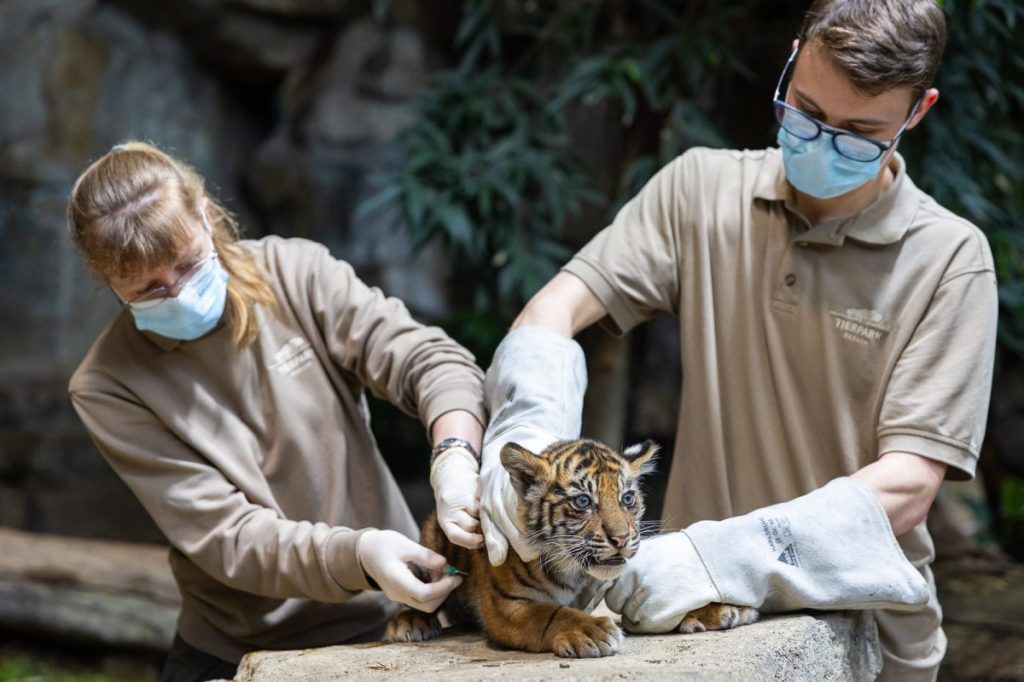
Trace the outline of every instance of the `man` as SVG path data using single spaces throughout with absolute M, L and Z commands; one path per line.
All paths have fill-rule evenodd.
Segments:
M 481 521 L 492 562 L 503 562 L 508 540 L 520 554 L 530 552 L 514 522 L 515 506 L 494 460 L 495 444 L 520 437 L 536 447 L 546 439 L 568 437 L 577 422 L 559 415 L 577 410 L 583 385 L 571 336 L 598 321 L 622 335 L 660 310 L 680 319 L 683 391 L 663 517 L 665 528 L 685 528 L 647 541 L 605 598 L 630 630 L 673 630 L 687 612 L 710 602 L 729 602 L 773 611 L 806 608 L 876 608 L 886 679 L 934 679 L 946 647 L 930 564 L 935 552 L 923 521 L 943 479 L 973 477 L 986 420 L 996 331 L 997 292 L 990 250 L 979 229 L 944 209 L 913 185 L 896 150 L 900 136 L 918 126 L 939 96 L 932 83 L 945 42 L 944 14 L 932 0 L 817 0 L 807 14 L 775 96 L 779 148 L 760 151 L 689 150 L 667 166 L 528 303 L 495 356 L 486 383 L 494 419 L 485 438 Z M 569 408 L 551 398 L 546 421 L 517 406 L 525 394 L 542 394 L 552 388 L 570 393 Z M 549 360 L 545 380 L 521 362 L 527 350 Z

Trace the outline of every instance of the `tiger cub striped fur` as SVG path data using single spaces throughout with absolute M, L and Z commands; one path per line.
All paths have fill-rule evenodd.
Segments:
M 503 565 L 491 566 L 484 549 L 470 550 L 452 544 L 441 530 L 433 513 L 422 527 L 421 544 L 447 557 L 455 567 L 470 574 L 440 607 L 452 622 L 476 620 L 492 641 L 508 647 L 533 652 L 551 652 L 564 657 L 596 657 L 614 654 L 622 642 L 622 631 L 610 618 L 592 616 L 584 611 L 595 594 L 602 594 L 605 584 L 619 575 L 627 562 L 636 552 L 641 538 L 638 526 L 644 511 L 644 500 L 637 481 L 653 469 L 658 447 L 650 440 L 619 452 L 590 439 L 557 442 L 537 455 L 512 442 L 503 446 L 501 460 L 520 499 L 521 522 L 531 543 L 541 552 L 538 559 L 524 563 L 512 549 Z M 433 638 L 441 632 L 438 616 L 405 608 L 390 621 L 386 637 L 393 641 L 418 641 Z

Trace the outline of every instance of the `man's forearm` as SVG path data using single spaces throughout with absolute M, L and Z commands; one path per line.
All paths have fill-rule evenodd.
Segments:
M 525 326 L 537 326 L 569 338 L 599 320 L 607 314 L 603 305 L 585 284 L 577 276 L 561 271 L 531 298 L 512 325 L 512 329 Z
M 898 537 L 912 529 L 925 519 L 945 475 L 946 464 L 918 455 L 893 451 L 884 455 L 875 462 L 857 471 L 851 476 L 869 488 L 877 497 L 890 521 L 894 535 Z

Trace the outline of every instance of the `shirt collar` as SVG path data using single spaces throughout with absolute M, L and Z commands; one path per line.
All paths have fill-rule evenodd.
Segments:
M 905 162 L 897 151 L 890 162 L 894 171 L 894 180 L 888 189 L 874 202 L 856 214 L 838 220 L 838 228 L 835 232 L 841 239 L 847 237 L 866 243 L 880 245 L 891 244 L 900 241 L 906 233 L 918 209 L 920 202 L 917 189 L 907 174 Z M 792 188 L 786 180 L 781 151 L 777 148 L 770 148 L 767 152 L 763 166 L 754 184 L 753 197 L 770 201 L 784 201 L 789 209 Z

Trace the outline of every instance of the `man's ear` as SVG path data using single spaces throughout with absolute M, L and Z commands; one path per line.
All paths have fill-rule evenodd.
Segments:
M 550 467 L 546 459 L 535 454 L 514 442 L 504 444 L 500 454 L 501 463 L 509 473 L 512 484 L 520 498 L 527 499 L 532 491 L 548 483 L 550 473 Z
M 907 130 L 912 129 L 918 125 L 933 105 L 937 102 L 939 95 L 939 91 L 935 88 L 928 88 L 922 96 L 920 104 L 911 120 L 907 126 Z
M 656 457 L 661 447 L 652 440 L 648 439 L 640 443 L 629 446 L 622 451 L 622 455 L 630 464 L 630 468 L 634 476 L 639 477 L 643 476 L 654 471 L 656 462 Z

